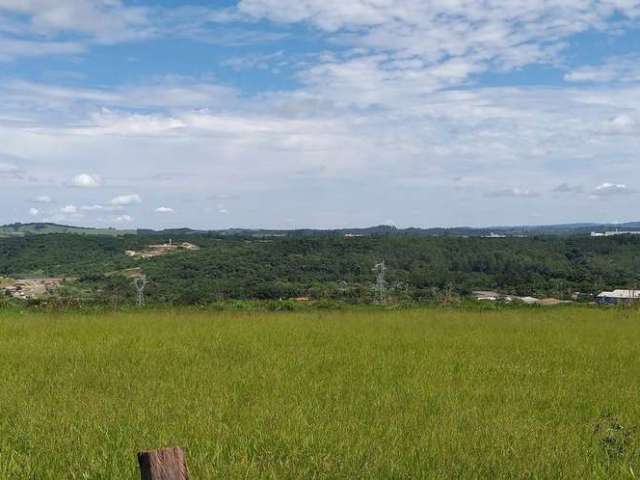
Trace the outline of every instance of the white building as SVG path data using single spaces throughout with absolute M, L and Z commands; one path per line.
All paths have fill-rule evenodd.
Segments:
M 610 304 L 627 304 L 636 301 L 640 300 L 640 290 L 630 290 L 619 289 L 609 292 L 605 291 L 600 293 L 596 298 L 596 302 L 603 305 Z
M 591 237 L 607 237 L 623 235 L 640 235 L 640 231 L 621 231 L 615 230 L 617 231 L 595 232 L 591 232 Z

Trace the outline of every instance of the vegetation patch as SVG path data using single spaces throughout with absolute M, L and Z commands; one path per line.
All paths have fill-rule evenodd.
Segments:
M 114 236 L 55 234 L 0 239 L 0 275 L 26 278 L 77 277 L 79 290 L 89 293 L 81 298 L 97 304 L 118 305 L 135 303 L 135 294 L 129 276 L 143 274 L 147 275 L 146 302 L 150 304 L 210 304 L 225 300 L 334 300 L 355 304 L 370 303 L 376 299 L 374 265 L 385 262 L 386 295 L 390 303 L 432 302 L 453 305 L 476 290 L 498 294 L 503 298 L 543 299 L 542 304 L 569 300 L 589 302 L 601 291 L 638 287 L 640 236 L 602 237 L 471 238 L 398 235 L 345 238 L 332 235 L 274 237 L 264 241 L 249 237 L 196 233 L 184 235 L 175 232 L 172 238 L 150 234 Z M 67 300 L 77 303 L 80 297 L 75 297 Z
M 640 436 L 635 428 L 640 418 L 640 394 L 637 381 L 640 370 L 640 315 L 636 310 L 598 309 L 570 306 L 555 309 L 523 308 L 463 310 L 455 308 L 389 310 L 369 307 L 309 311 L 292 302 L 293 311 L 215 310 L 204 308 L 155 309 L 107 313 L 42 313 L 0 309 L 0 362 L 3 366 L 0 398 L 0 479 L 137 479 L 136 451 L 175 445 L 185 447 L 194 479 L 293 478 L 496 478 L 630 479 L 640 470 Z

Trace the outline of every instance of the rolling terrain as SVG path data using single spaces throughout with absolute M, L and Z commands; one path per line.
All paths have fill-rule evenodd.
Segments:
M 61 296 L 85 299 L 96 304 L 117 304 L 133 302 L 134 294 L 129 277 L 113 273 L 135 269 L 147 276 L 148 282 L 145 294 L 148 302 L 156 304 L 208 304 L 223 300 L 273 300 L 303 297 L 343 300 L 350 303 L 370 303 L 375 277 L 372 267 L 384 259 L 387 267 L 385 279 L 392 302 L 438 301 L 444 297 L 467 295 L 476 290 L 494 290 L 513 295 L 570 299 L 578 292 L 588 297 L 601 291 L 637 287 L 640 283 L 640 236 L 596 237 L 581 236 L 542 236 L 519 238 L 492 238 L 407 235 L 376 235 L 357 237 L 334 235 L 271 237 L 189 233 L 180 235 L 145 234 L 112 236 L 64 234 L 32 235 L 0 239 L 0 277 L 19 278 L 75 278 L 76 282 L 59 291 Z M 168 248 L 163 245 L 171 241 L 176 245 L 188 242 L 189 248 Z
M 136 229 L 95 228 L 61 225 L 53 223 L 22 223 L 0 226 L 0 236 L 19 236 L 58 233 L 72 233 L 88 235 L 101 235 L 116 236 L 136 234 L 145 235 L 183 236 L 209 233 L 226 236 L 280 237 L 284 236 L 295 237 L 303 236 L 342 235 L 361 236 L 384 235 L 435 236 L 469 236 L 473 237 L 494 235 L 503 236 L 517 236 L 554 235 L 565 236 L 588 235 L 592 232 L 622 231 L 631 232 L 640 232 L 640 221 L 614 224 L 598 223 L 582 223 L 551 225 L 536 225 L 472 227 L 399 228 L 385 225 L 359 228 L 278 230 L 274 229 L 232 228 L 220 230 L 206 230 L 186 228 L 179 228 L 158 230 L 148 229 Z

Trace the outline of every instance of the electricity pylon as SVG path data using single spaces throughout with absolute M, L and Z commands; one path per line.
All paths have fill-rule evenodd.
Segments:
M 387 269 L 384 261 L 375 265 L 373 269 L 376 273 L 375 298 L 375 303 L 381 305 L 386 304 L 386 286 L 385 273 Z
M 142 307 L 145 305 L 144 292 L 147 282 L 146 275 L 142 275 L 134 278 L 133 283 L 137 293 L 137 306 Z

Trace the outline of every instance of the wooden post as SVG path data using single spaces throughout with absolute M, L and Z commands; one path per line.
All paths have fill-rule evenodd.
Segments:
M 180 448 L 168 448 L 152 451 L 145 451 L 138 453 L 138 458 L 141 474 L 141 480 L 188 480 L 189 478 L 184 451 Z

